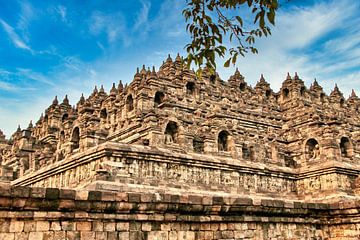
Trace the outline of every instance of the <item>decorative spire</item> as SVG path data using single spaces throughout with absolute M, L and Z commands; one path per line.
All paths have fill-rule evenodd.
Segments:
M 336 83 L 335 86 L 333 90 L 330 95 L 330 97 L 339 97 L 343 98 L 343 95 L 340 91 Z
M 144 64 L 140 72 L 141 75 L 146 75 L 146 69 Z
M 157 75 L 155 69 L 155 65 L 154 67 L 153 65 L 152 70 L 150 74 L 150 78 L 155 79 L 157 78 Z
M 314 78 L 313 86 L 314 85 L 315 86 L 319 86 L 319 85 L 316 78 Z
M 178 52 L 175 60 L 175 62 L 181 62 L 181 58 L 179 53 Z
M 259 81 L 262 82 L 266 82 L 264 77 L 262 73 Z
M 31 119 L 28 126 L 28 129 L 32 129 L 33 128 L 33 124 Z
M 317 80 L 318 79 L 314 78 L 314 82 L 311 84 L 310 89 L 312 91 L 320 91 L 324 90 L 322 88 L 317 81 Z
M 58 105 L 58 100 L 56 95 L 52 103 L 54 105 Z
M 81 104 L 82 104 L 86 101 L 85 100 L 83 93 L 82 94 L 78 103 Z
M 113 82 L 112 87 L 110 91 L 110 95 L 116 95 L 117 94 L 117 90 L 115 86 L 115 82 L 114 84 Z
M 62 104 L 64 104 L 68 105 L 69 104 L 68 95 L 65 95 L 64 99 L 63 100 Z
M 350 98 L 358 98 L 353 88 L 350 96 Z
M 101 85 L 99 93 L 100 92 L 101 93 L 105 93 L 105 91 L 103 85 Z
M 292 80 L 291 76 L 290 75 L 288 71 L 287 74 L 286 80 Z
M 294 80 L 299 80 L 299 77 L 297 72 L 295 72 Z
M 93 92 L 93 94 L 97 94 L 98 92 L 97 86 L 95 85 Z
M 19 124 L 16 131 L 19 132 L 21 132 L 21 129 L 20 124 Z
M 166 62 L 172 62 L 172 59 L 169 53 L 168 55 L 168 59 L 167 57 Z
M 123 92 L 124 88 L 122 81 L 120 80 L 118 85 L 118 89 L 119 93 Z M 137 73 L 139 72 L 138 70 Z

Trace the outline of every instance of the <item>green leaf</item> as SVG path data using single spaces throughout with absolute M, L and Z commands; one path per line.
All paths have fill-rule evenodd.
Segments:
M 224 67 L 229 67 L 230 65 L 231 58 L 230 58 L 224 63 Z

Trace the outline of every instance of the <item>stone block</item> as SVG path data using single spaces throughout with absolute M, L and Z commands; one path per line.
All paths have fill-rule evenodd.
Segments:
M 80 232 L 74 231 L 66 231 L 66 236 L 67 240 L 80 240 Z
M 108 240 L 107 234 L 106 232 L 102 232 L 96 231 L 95 234 L 95 239 L 98 240 Z
M 61 226 L 62 230 L 69 231 L 74 231 L 75 229 L 75 223 L 70 221 L 61 221 Z
M 22 198 L 28 198 L 30 195 L 30 189 L 29 187 L 21 186 L 13 186 L 11 189 L 11 195 L 14 199 L 15 197 Z
M 68 199 L 75 200 L 76 192 L 75 190 L 67 189 L 60 189 L 59 196 L 60 199 Z
M 118 238 L 118 233 L 116 232 L 107 232 L 107 240 L 119 240 L 117 239 L 122 240 Z
M 59 202 L 59 207 L 57 207 L 61 210 L 72 210 L 76 208 L 75 201 L 73 200 L 65 199 L 61 199 Z
M 15 240 L 28 240 L 29 236 L 29 233 L 27 232 L 21 232 L 19 233 L 15 233 Z
M 78 190 L 77 192 L 76 190 L 75 200 L 88 200 L 88 198 L 89 192 L 85 190 Z
M 55 235 L 53 231 L 48 231 L 50 232 L 44 232 L 43 235 L 43 240 L 54 240 L 54 235 Z
M 88 194 L 88 200 L 91 201 L 101 201 L 101 199 L 102 193 L 99 191 L 89 191 Z
M 10 230 L 10 221 L 2 219 L 0 221 L 0 232 L 9 232 Z
M 24 224 L 24 232 L 32 232 L 36 231 L 36 221 L 25 221 Z
M 49 231 L 50 227 L 50 223 L 47 221 L 37 221 L 36 224 L 36 231 L 39 232 L 45 231 Z
M 0 231 L 0 239 L 3 240 L 15 240 L 15 233 L 1 233 Z M 30 239 L 33 240 L 35 239 Z
M 90 231 L 80 231 L 80 239 L 89 240 L 96 240 L 96 232 Z
M 76 230 L 81 231 L 91 231 L 92 229 L 91 222 L 87 221 L 78 221 L 80 222 L 76 222 Z
M 92 231 L 96 231 L 99 232 L 104 231 L 104 226 L 103 222 L 99 221 L 93 221 L 92 224 Z
M 43 240 L 43 232 L 30 232 L 29 235 L 29 239 L 27 240 Z
M 141 225 L 141 230 L 145 232 L 148 232 L 152 230 L 152 228 L 151 230 L 152 226 L 150 222 L 143 222 Z
M 148 233 L 148 239 L 166 240 L 168 240 L 168 232 L 166 231 L 152 231 Z
M 59 221 L 54 221 L 52 222 L 51 222 L 50 226 L 50 230 L 55 231 L 60 231 L 61 229 L 61 225 Z
M 141 199 L 141 194 L 137 193 L 129 193 L 128 196 L 128 200 L 131 204 L 132 202 L 136 203 L 139 203 Z
M 119 240 L 129 240 L 130 238 L 130 233 L 128 232 L 119 232 L 118 235 Z
M 45 198 L 48 199 L 52 200 L 57 199 L 59 199 L 59 189 L 57 188 L 46 188 L 46 193 Z
M 39 188 L 33 187 L 35 188 L 31 188 L 30 195 L 31 198 L 45 198 L 46 194 L 46 189 L 44 188 Z
M 12 232 L 22 232 L 24 229 L 24 221 L 11 221 L 10 223 L 10 227 L 9 231 Z
M 117 222 L 116 225 L 116 230 L 119 231 L 128 231 L 130 230 L 129 223 L 130 222 Z
M 104 231 L 106 231 L 110 232 L 115 231 L 116 227 L 116 223 L 114 222 L 105 222 L 104 225 Z

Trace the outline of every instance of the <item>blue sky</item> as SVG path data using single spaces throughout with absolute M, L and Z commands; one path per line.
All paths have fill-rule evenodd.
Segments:
M 60 101 L 68 93 L 71 104 L 75 105 L 81 94 L 89 95 L 95 85 L 103 85 L 108 90 L 113 82 L 130 82 L 137 68 L 144 64 L 158 68 L 169 52 L 173 57 L 179 52 L 185 55 L 184 48 L 189 38 L 185 30 L 185 23 L 181 14 L 185 0 L 127 0 L 109 1 L 101 0 L 77 1 L 18 1 L 0 0 L 0 127 L 8 136 L 15 131 L 18 124 L 25 128 L 30 120 L 37 121 L 40 115 L 51 102 L 56 94 Z M 360 95 L 360 1 L 346 0 L 329 0 L 307 1 L 293 0 L 281 8 L 277 16 L 277 24 L 271 37 L 257 41 L 259 55 L 250 55 L 238 61 L 237 66 L 249 84 L 254 85 L 262 72 L 276 92 L 289 71 L 292 75 L 297 71 L 308 87 L 315 77 L 329 94 L 336 82 L 347 98 L 352 88 Z M 234 72 L 234 68 L 218 68 L 220 75 L 225 81 Z

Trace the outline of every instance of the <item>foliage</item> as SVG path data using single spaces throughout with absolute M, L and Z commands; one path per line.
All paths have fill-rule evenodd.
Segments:
M 189 68 L 192 62 L 199 67 L 206 66 L 210 71 L 214 71 L 216 68 L 215 60 L 217 56 L 224 58 L 228 52 L 229 58 L 225 61 L 224 66 L 227 67 L 231 64 L 235 64 L 239 55 L 244 57 L 247 52 L 257 53 L 259 51 L 253 46 L 257 37 L 267 36 L 271 34 L 269 25 L 275 25 L 275 17 L 278 6 L 278 0 L 187 0 L 186 8 L 182 11 L 187 23 L 187 30 L 191 36 L 191 43 L 187 44 L 185 48 L 188 53 L 185 62 Z M 240 16 L 240 10 L 250 9 L 254 18 L 251 27 L 254 29 L 247 29 L 244 23 L 244 19 Z M 223 40 L 231 42 L 236 41 L 236 47 L 227 48 Z

